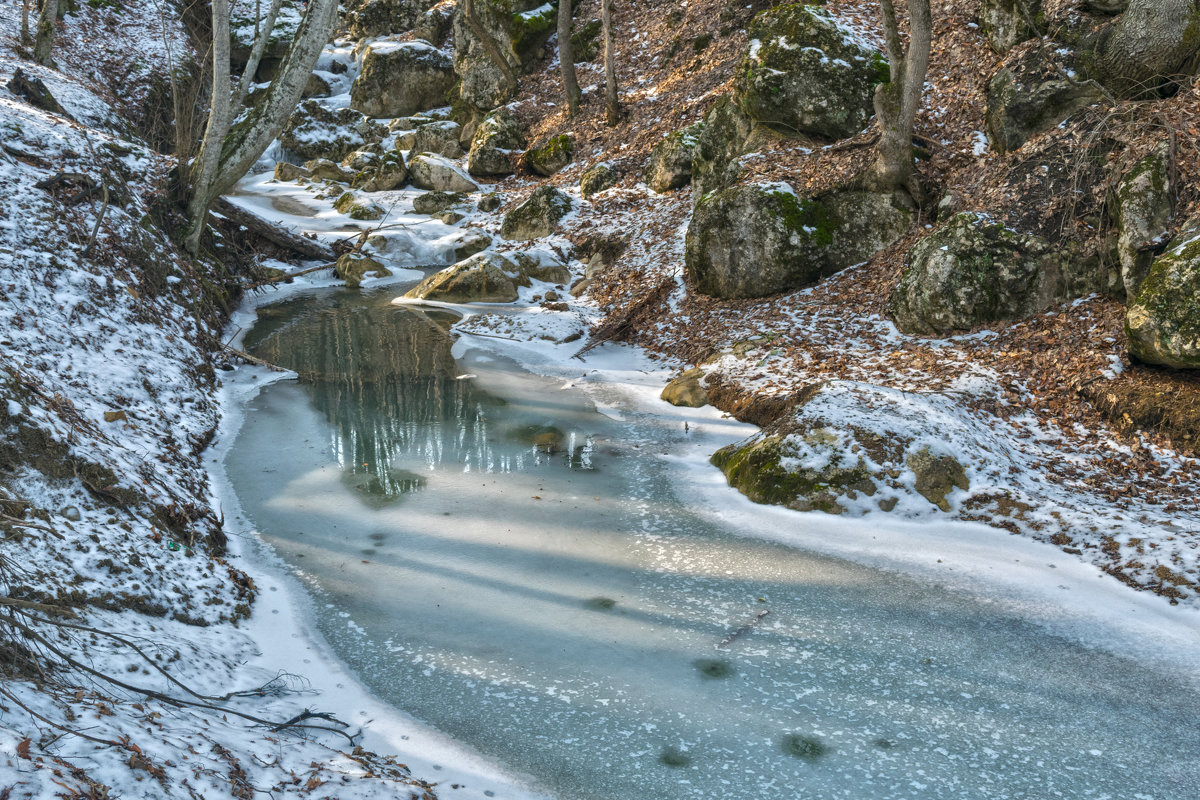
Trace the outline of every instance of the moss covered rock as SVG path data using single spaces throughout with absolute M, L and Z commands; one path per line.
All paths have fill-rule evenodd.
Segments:
M 371 117 L 401 117 L 431 108 L 445 105 L 447 96 L 456 82 L 452 60 L 446 54 L 424 41 L 395 42 L 387 41 L 370 45 L 362 56 L 362 68 L 351 89 L 351 107 Z
M 1154 259 L 1153 250 L 1146 245 L 1165 236 L 1172 212 L 1172 194 L 1169 147 L 1165 142 L 1139 161 L 1122 179 L 1116 193 L 1116 218 L 1118 233 L 1117 249 L 1121 268 L 1121 277 L 1129 302 L 1135 299 Z
M 387 134 L 386 127 L 371 121 L 360 112 L 350 108 L 329 110 L 315 100 L 306 100 L 299 105 L 286 124 L 280 138 L 280 144 L 288 155 L 298 160 L 328 159 L 335 162 L 340 161 L 351 152 L 372 143 L 379 143 Z
M 540 0 L 476 0 L 474 5 L 479 23 L 521 73 L 533 67 L 545 44 L 556 29 L 557 3 Z M 455 71 L 462 78 L 457 93 L 462 103 L 478 112 L 487 112 L 511 99 L 510 90 L 502 74 L 489 57 L 482 44 L 466 21 L 460 4 L 455 13 L 453 25 Z
M 1108 274 L 1094 257 L 1085 256 L 1069 243 L 1049 241 L 1039 236 L 1017 232 L 994 220 L 973 212 L 962 212 L 951 217 L 946 224 L 914 246 L 908 256 L 906 268 L 891 300 L 891 312 L 899 328 L 908 333 L 937 334 L 967 330 L 980 325 L 1030 316 L 1066 301 L 1107 287 Z
M 350 38 L 357 39 L 372 38 L 411 30 L 417 23 L 424 11 L 433 4 L 435 0 L 366 0 L 346 14 L 345 22 Z
M 535 173 L 547 177 L 551 176 L 564 168 L 572 162 L 574 151 L 574 143 L 572 138 L 568 133 L 549 138 L 543 145 L 531 148 L 525 152 L 522 159 L 525 166 Z
M 511 110 L 507 108 L 501 108 L 488 114 L 478 126 L 473 137 L 467 163 L 468 173 L 478 177 L 495 177 L 513 174 L 514 170 L 515 152 L 526 146 L 525 138 L 517 121 Z
M 1020 52 L 1005 61 L 987 85 L 986 131 L 991 147 L 1001 153 L 1013 151 L 1038 133 L 1053 127 L 1080 109 L 1104 100 L 1104 93 L 1093 85 L 1066 77 L 1074 70 L 1069 52 L 1050 43 L 1043 43 Z
M 335 210 L 348 216 L 352 219 L 363 221 L 376 221 L 383 218 L 385 211 L 381 206 L 368 199 L 359 197 L 353 192 L 345 191 L 333 203 Z
M 718 99 L 706 117 L 697 133 L 692 155 L 693 203 L 697 202 L 707 194 L 735 185 L 743 172 L 738 158 L 781 137 L 767 127 L 758 125 L 741 111 L 730 95 Z
M 955 457 L 947 454 L 936 454 L 927 446 L 907 455 L 906 464 L 914 473 L 914 490 L 931 503 L 943 511 L 950 511 L 951 507 L 947 498 L 956 488 L 966 491 L 971 487 L 964 468 Z
M 655 192 L 662 193 L 683 187 L 691 182 L 693 154 L 699 137 L 704 128 L 704 123 L 700 122 L 669 134 L 657 143 L 652 150 L 643 170 L 643 181 Z
M 1125 326 L 1131 354 L 1141 361 L 1181 369 L 1200 369 L 1200 215 L 1190 219 L 1177 238 L 1177 243 L 1153 262 L 1136 298 L 1127 309 Z
M 426 152 L 433 153 L 452 159 L 461 158 L 465 153 L 460 141 L 462 129 L 458 123 L 446 120 L 427 123 L 419 126 L 414 133 L 410 149 L 418 153 Z
M 547 250 L 534 250 L 505 253 L 515 265 L 521 277 L 521 285 L 529 285 L 530 279 L 554 284 L 568 284 L 573 277 L 570 271 L 560 259 Z
M 1038 35 L 1038 31 L 1029 22 L 1036 23 L 1042 16 L 1042 0 L 982 0 L 977 18 L 980 29 L 996 53 L 1004 54 L 1016 45 Z
M 447 39 L 452 31 L 454 13 L 457 6 L 455 0 L 443 0 L 422 13 L 412 28 L 414 36 L 440 47 Z
M 777 436 L 765 436 L 744 444 L 731 445 L 717 451 L 710 461 L 723 471 L 729 484 L 757 503 L 783 505 L 797 510 L 808 511 L 814 510 L 837 514 L 843 513 L 846 509 L 837 501 L 841 495 L 860 492 L 871 496 L 877 490 L 866 465 L 860 457 L 835 447 L 836 438 L 820 429 L 809 436 L 828 440 L 829 457 L 822 463 L 805 464 L 796 458 L 797 451 L 793 442 Z
M 458 192 L 431 191 L 416 197 L 413 201 L 413 209 L 415 213 L 434 215 L 452 208 L 465 206 L 468 202 L 468 198 L 466 194 Z
M 480 253 L 428 277 L 404 296 L 409 298 L 454 303 L 507 303 L 515 301 L 518 296 L 517 285 L 519 271 L 513 262 L 498 253 Z
M 752 184 L 736 186 L 706 195 L 696 205 L 686 238 L 685 265 L 692 287 L 704 294 L 725 298 L 759 297 L 803 287 L 846 267 L 864 261 L 877 250 L 898 238 L 908 227 L 912 214 L 894 197 L 846 189 L 811 198 L 798 197 L 788 184 Z
M 506 215 L 501 228 L 501 235 L 507 240 L 528 240 L 549 236 L 557 230 L 559 221 L 572 210 L 572 202 L 570 197 L 552 186 L 544 185 L 534 191 L 530 198 L 515 208 Z
M 580 190 L 583 197 L 587 199 L 616 185 L 620 179 L 620 174 L 607 163 L 599 163 L 585 170 L 580 179 Z
M 334 267 L 335 276 L 345 281 L 346 285 L 351 288 L 356 288 L 360 286 L 364 278 L 368 276 L 379 277 L 389 277 L 392 273 L 383 264 L 369 257 L 352 253 L 348 253 L 339 257 Z
M 402 154 L 399 150 L 392 150 L 375 157 L 360 167 L 351 181 L 352 186 L 367 192 L 390 191 L 403 185 L 408 180 L 408 170 Z
M 749 29 L 750 42 L 734 88 L 737 103 L 748 116 L 787 135 L 810 135 L 830 139 L 843 139 L 861 131 L 872 115 L 874 87 L 888 79 L 887 63 L 880 54 L 847 29 L 842 28 L 830 14 L 818 6 L 789 3 L 764 11 L 755 17 Z

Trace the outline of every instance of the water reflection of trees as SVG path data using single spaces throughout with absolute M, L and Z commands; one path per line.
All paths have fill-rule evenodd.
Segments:
M 332 428 L 332 446 L 348 485 L 369 502 L 386 502 L 421 487 L 428 471 L 447 463 L 465 471 L 508 472 L 559 458 L 570 468 L 590 468 L 591 444 L 572 433 L 562 447 L 541 447 L 510 430 L 493 431 L 495 410 L 505 404 L 461 377 L 450 351 L 454 340 L 439 325 L 418 310 L 348 293 L 273 306 L 247 338 L 246 347 L 255 355 L 296 372 Z

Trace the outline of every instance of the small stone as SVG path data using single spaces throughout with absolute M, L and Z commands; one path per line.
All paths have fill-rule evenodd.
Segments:
M 498 210 L 502 206 L 502 201 L 499 195 L 493 192 L 485 195 L 479 200 L 478 205 L 479 210 L 488 213 Z
M 707 405 L 709 401 L 708 394 L 701 381 L 705 373 L 700 368 L 694 368 L 684 372 L 683 374 L 669 382 L 660 395 L 661 399 L 675 406 L 697 408 Z
M 127 414 L 125 410 L 120 410 L 116 411 L 108 411 L 104 412 L 104 420 L 110 423 L 120 421 L 127 421 L 128 419 Z
M 69 505 L 62 508 L 59 512 L 61 516 L 69 521 L 76 522 L 81 520 L 82 515 L 78 507 L 73 505 Z

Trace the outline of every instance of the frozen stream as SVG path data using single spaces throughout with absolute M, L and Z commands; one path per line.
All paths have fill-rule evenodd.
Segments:
M 601 415 L 586 394 L 473 349 L 455 363 L 440 325 L 420 312 L 388 305 L 394 290 L 374 295 L 331 291 L 264 308 L 245 346 L 301 373 L 302 381 L 271 384 L 252 403 L 226 466 L 249 520 L 304 581 L 315 598 L 316 625 L 336 653 L 376 695 L 487 754 L 562 800 L 834 798 L 1166 798 L 1194 796 L 1200 788 L 1200 700 L 1194 687 L 1152 667 L 1076 645 L 991 604 L 913 579 L 737 534 L 685 487 L 690 475 L 673 456 L 695 446 L 682 426 L 633 410 Z M 624 405 L 615 388 L 603 401 Z

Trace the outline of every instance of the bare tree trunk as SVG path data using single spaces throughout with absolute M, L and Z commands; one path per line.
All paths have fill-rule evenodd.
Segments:
M 51 57 L 55 28 L 58 17 L 59 0 L 44 0 L 38 22 L 34 47 L 34 58 L 39 64 L 49 67 L 53 66 L 53 61 Z
M 260 27 L 256 18 L 256 38 L 241 77 L 233 104 L 233 108 L 240 108 L 248 95 L 262 57 L 275 26 L 276 19 L 283 0 L 272 0 L 267 16 Z
M 279 134 L 299 101 L 318 58 L 332 33 L 338 10 L 338 0 L 309 0 L 306 11 L 277 75 L 258 104 L 234 126 L 231 103 L 236 91 L 230 84 L 228 0 L 213 0 L 213 45 L 214 51 L 213 98 L 208 124 L 200 150 L 189 176 L 187 215 L 190 223 L 184 246 L 195 255 L 213 202 L 241 178 Z M 270 36 L 270 30 L 263 30 L 261 36 Z
M 604 55 L 606 79 L 606 121 L 609 126 L 615 126 L 619 124 L 621 115 L 620 110 L 615 71 L 615 42 L 612 21 L 612 0 L 602 0 L 602 23 L 605 51 Z
M 493 37 L 488 33 L 478 19 L 474 0 L 463 0 L 463 10 L 464 18 L 473 33 L 483 47 L 489 58 L 501 72 L 507 84 L 507 94 L 511 95 L 516 93 L 519 86 L 519 80 L 516 70 Z
M 574 117 L 577 113 L 581 94 L 574 65 L 574 56 L 571 38 L 572 28 L 572 0 L 560 0 L 557 21 L 557 33 L 559 49 L 559 58 L 564 88 L 570 116 Z
M 1155 94 L 1169 80 L 1191 70 L 1200 51 L 1200 4 L 1195 0 L 1131 0 L 1127 10 L 1100 30 L 1096 38 L 1093 58 L 1095 77 L 1109 89 L 1124 97 L 1136 97 Z
M 931 45 L 932 24 L 929 0 L 908 0 L 910 39 L 907 52 L 903 49 L 893 0 L 881 0 L 880 5 L 890 72 L 890 81 L 877 87 L 874 101 L 881 132 L 875 162 L 867 177 L 867 183 L 874 189 L 885 191 L 905 188 L 919 203 L 923 197 L 914 163 L 912 140 L 915 118 L 921 104 Z
M 33 0 L 23 0 L 22 5 L 21 31 L 20 36 L 20 42 L 23 47 L 27 47 L 32 43 L 32 39 L 29 22 L 30 20 L 30 10 Z

